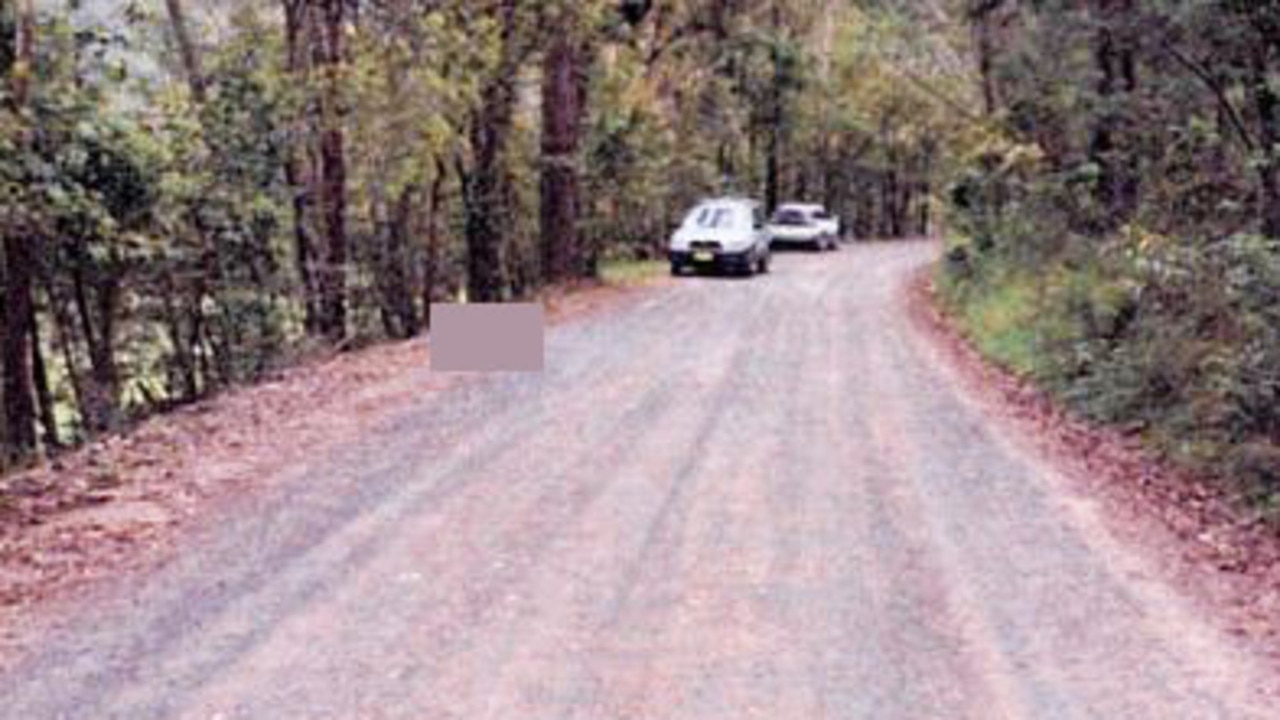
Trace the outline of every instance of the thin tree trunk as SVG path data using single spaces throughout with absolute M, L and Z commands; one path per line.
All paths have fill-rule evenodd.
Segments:
M 771 0 L 771 23 L 774 36 L 771 56 L 773 65 L 773 79 L 769 100 L 770 121 L 767 129 L 766 150 L 766 210 L 771 213 L 776 210 L 781 202 L 781 172 L 782 135 L 785 113 L 782 83 L 783 79 L 783 61 L 781 48 L 782 20 L 782 12 L 779 0 Z
M 415 206 L 414 200 L 420 191 L 417 186 L 411 185 L 402 190 L 391 208 L 382 210 L 379 214 L 383 216 L 380 233 L 382 237 L 381 249 L 382 255 L 378 263 L 378 284 L 381 296 L 381 314 L 386 335 L 393 338 L 404 339 L 417 335 L 420 329 L 410 283 L 409 246 L 413 213 Z
M 448 174 L 447 166 L 442 157 L 436 157 L 436 173 L 431 185 L 429 201 L 426 233 L 427 243 L 424 259 L 422 298 L 424 325 L 429 330 L 431 322 L 431 305 L 435 301 L 438 279 L 441 247 L 440 224 L 440 210 L 443 203 L 443 193 Z
M 999 48 L 995 38 L 994 15 L 1005 0 L 976 0 L 970 4 L 969 15 L 973 35 L 985 112 L 988 117 L 995 115 L 998 110 L 999 100 L 995 72 L 996 54 Z
M 1261 189 L 1261 201 L 1262 233 L 1270 238 L 1280 239 L 1280 97 L 1268 80 L 1268 73 L 1264 50 L 1255 50 L 1252 72 L 1252 92 L 1259 119 L 1259 131 L 1262 158 L 1258 169 Z
M 32 319 L 30 324 L 31 334 L 32 368 L 33 379 L 38 407 L 40 424 L 43 429 L 43 445 L 48 452 L 61 448 L 61 440 L 56 418 L 55 403 L 52 393 L 39 330 L 39 324 L 33 309 Z
M 84 389 L 82 412 L 88 430 L 92 433 L 101 433 L 115 428 L 119 420 L 119 393 L 114 351 L 114 318 L 118 297 L 118 284 L 114 278 L 95 278 L 93 285 L 94 301 L 90 301 L 87 275 L 90 271 L 87 250 L 81 245 L 75 245 L 72 270 L 74 302 L 89 353 L 90 370 L 87 385 Z
M 543 70 L 543 110 L 541 188 L 541 220 L 543 281 L 560 282 L 582 275 L 585 268 L 581 235 L 578 224 L 580 213 L 580 185 L 577 164 L 586 107 L 584 72 L 585 50 L 573 31 L 564 31 L 555 38 L 545 56 Z
M 346 189 L 347 175 L 345 151 L 345 137 L 341 107 L 342 75 L 345 63 L 344 33 L 346 0 L 322 0 L 322 30 L 317 36 L 318 63 L 325 71 L 324 86 L 321 93 L 320 180 L 321 203 L 326 237 L 326 257 L 320 280 L 322 331 L 331 342 L 340 343 L 345 339 L 347 330 L 347 308 L 346 304 L 348 251 L 346 227 L 347 202 Z
M 182 309 L 177 304 L 175 300 L 181 296 L 171 281 L 167 285 L 163 302 L 165 321 L 173 349 L 173 361 L 176 367 L 170 369 L 170 395 L 177 398 L 180 403 L 194 402 L 199 396 L 199 380 L 192 356 L 194 349 L 184 328 Z
M 38 448 L 35 425 L 36 414 L 31 363 L 31 342 L 33 312 L 31 279 L 34 268 L 35 256 L 32 240 L 22 237 L 18 228 L 9 228 L 3 242 L 4 278 L 5 282 L 3 344 L 3 395 L 7 443 L 6 454 L 11 461 L 28 457 Z
M 286 181 L 290 189 L 293 214 L 294 262 L 303 295 L 304 323 L 307 333 L 312 335 L 320 332 L 321 314 L 317 276 L 317 244 L 314 236 L 312 216 L 315 194 L 315 174 L 308 149 L 310 131 L 305 108 L 299 108 L 291 124 L 291 140 L 285 165 Z M 313 11 L 308 0 L 283 0 L 286 53 L 286 71 L 296 84 L 304 87 L 309 81 L 309 68 L 307 48 L 315 31 Z
M 1100 229 L 1105 231 L 1121 225 L 1137 205 L 1137 179 L 1136 156 L 1122 145 L 1126 125 L 1123 111 L 1117 109 L 1118 101 L 1136 91 L 1137 83 L 1135 53 L 1130 25 L 1132 8 L 1129 0 L 1095 0 L 1094 7 L 1098 28 L 1095 39 L 1094 58 L 1098 73 L 1097 93 L 1103 106 L 1094 125 L 1090 151 L 1091 159 L 1101 170 L 1096 192 L 1097 201 L 1106 214 Z
M 186 14 L 181 0 L 166 0 L 166 6 L 174 38 L 194 100 L 199 104 L 204 104 L 206 96 L 206 88 L 200 53 L 190 35 Z
M 4 309 L 3 347 L 0 351 L 0 367 L 3 371 L 3 400 L 6 432 L 4 454 L 11 462 L 31 456 L 37 450 L 36 413 L 31 362 L 32 323 L 34 319 L 33 282 L 39 250 L 37 237 L 21 222 L 5 228 L 3 242 Z M 35 13 L 33 0 L 21 0 L 18 4 L 18 23 L 14 65 L 10 79 L 12 110 L 21 110 L 27 103 L 35 55 Z M 27 144 L 27 134 L 24 128 L 20 142 Z
M 495 302 L 503 299 L 502 245 L 510 224 L 509 211 L 506 201 L 502 165 L 515 108 L 515 81 L 519 65 L 518 0 L 503 0 L 499 8 L 501 27 L 501 60 L 495 74 L 483 90 L 481 106 L 472 126 L 472 142 L 475 159 L 474 168 L 466 183 L 466 231 L 468 246 L 468 296 L 472 302 Z
M 76 408 L 79 413 L 83 426 L 83 410 L 86 406 L 86 401 L 80 361 L 77 357 L 74 343 L 75 323 L 68 306 L 68 301 L 59 294 L 57 286 L 46 271 L 42 276 L 42 281 L 54 323 L 54 336 L 58 351 L 61 355 L 65 364 L 68 381 L 71 387 Z

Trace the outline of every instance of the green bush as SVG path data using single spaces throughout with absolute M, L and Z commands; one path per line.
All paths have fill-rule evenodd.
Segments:
M 976 346 L 994 361 L 1039 382 L 1084 416 L 1141 432 L 1159 450 L 1199 468 L 1219 471 L 1242 483 L 1249 496 L 1262 503 L 1280 492 L 1280 243 L 1249 234 L 1211 242 L 1173 240 L 1130 231 L 1091 254 L 1076 252 L 1068 241 L 1048 261 L 1002 251 L 998 243 L 981 251 L 976 243 L 957 239 L 947 252 L 938 277 L 941 295 Z

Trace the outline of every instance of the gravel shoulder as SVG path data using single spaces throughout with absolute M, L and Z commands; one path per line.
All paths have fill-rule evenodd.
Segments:
M 3 717 L 186 718 L 332 717 L 425 718 L 1267 718 L 1276 715 L 1270 668 L 1175 584 L 1143 547 L 1114 530 L 1106 505 L 974 394 L 943 345 L 916 321 L 906 287 L 937 255 L 934 243 L 858 245 L 836 255 L 779 255 L 773 275 L 751 281 L 695 278 L 552 331 L 545 374 L 469 377 L 279 471 L 277 480 L 240 498 L 157 571 L 97 592 L 86 610 L 44 633 L 36 651 L 0 678 Z

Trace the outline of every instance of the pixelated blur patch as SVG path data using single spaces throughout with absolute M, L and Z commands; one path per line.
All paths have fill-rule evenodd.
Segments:
M 545 359 L 545 312 L 541 304 L 433 304 L 431 308 L 431 364 L 433 370 L 444 372 L 538 372 L 543 370 Z

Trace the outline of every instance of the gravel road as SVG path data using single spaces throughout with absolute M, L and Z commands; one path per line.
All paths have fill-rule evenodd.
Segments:
M 687 279 L 623 309 L 553 329 L 546 374 L 483 377 L 412 408 L 375 433 L 340 444 L 193 540 L 177 561 L 130 586 L 105 590 L 0 683 L 0 714 L 8 718 L 513 718 L 771 718 L 1272 718 L 1259 691 L 1264 673 L 1152 572 L 1140 555 L 1110 536 L 1089 501 L 975 404 L 906 312 L 902 285 L 936 254 L 936 245 L 861 245 L 833 255 L 781 254 L 772 275 L 754 280 Z

